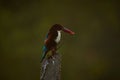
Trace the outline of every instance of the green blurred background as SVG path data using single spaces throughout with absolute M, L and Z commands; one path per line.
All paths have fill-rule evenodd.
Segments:
M 0 80 L 39 80 L 40 74 L 40 57 L 45 36 L 48 30 L 53 24 L 57 23 L 61 24 L 77 33 L 73 36 L 63 33 L 62 38 L 62 46 L 59 51 L 62 55 L 62 80 L 120 80 L 120 12 L 119 8 L 120 6 L 118 2 L 120 0 L 105 0 L 101 1 L 89 0 L 0 0 L 0 49 L 1 47 L 0 54 Z

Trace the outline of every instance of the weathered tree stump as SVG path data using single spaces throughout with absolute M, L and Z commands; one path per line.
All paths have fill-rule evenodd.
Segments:
M 41 64 L 41 71 L 40 80 L 60 80 L 61 74 L 61 55 L 57 53 L 56 53 L 52 56 L 53 57 L 48 59 L 47 57 Z

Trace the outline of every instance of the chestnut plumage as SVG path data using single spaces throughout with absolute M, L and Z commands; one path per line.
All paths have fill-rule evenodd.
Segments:
M 54 25 L 50 28 L 45 40 L 43 48 L 43 51 L 41 61 L 42 62 L 46 56 L 46 54 L 50 51 L 52 51 L 52 55 L 53 54 L 56 52 L 58 43 L 60 42 L 61 38 L 61 31 L 63 31 L 72 35 L 74 34 L 74 32 L 66 28 L 59 24 L 56 24 Z

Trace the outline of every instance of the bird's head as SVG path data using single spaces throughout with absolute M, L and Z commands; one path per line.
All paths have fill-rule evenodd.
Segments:
M 69 29 L 66 28 L 59 24 L 56 24 L 52 26 L 50 30 L 51 31 L 61 31 L 61 30 L 68 33 L 72 35 L 75 34 L 74 32 Z

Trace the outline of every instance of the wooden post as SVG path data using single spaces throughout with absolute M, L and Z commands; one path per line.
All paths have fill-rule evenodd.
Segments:
M 60 80 L 61 74 L 61 55 L 57 53 L 53 55 L 52 58 L 48 59 L 46 59 L 42 62 L 41 67 L 41 71 L 40 80 Z

